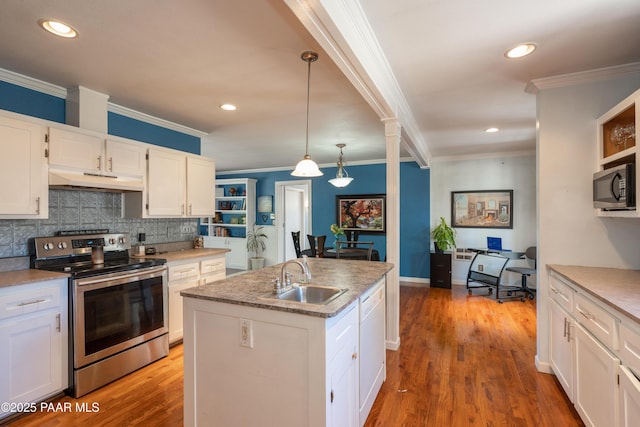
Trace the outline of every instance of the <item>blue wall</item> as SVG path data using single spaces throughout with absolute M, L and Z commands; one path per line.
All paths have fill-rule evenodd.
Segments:
M 407 277 L 426 278 L 430 277 L 429 258 L 430 197 L 429 199 L 430 178 L 429 169 L 422 169 L 414 162 L 403 162 L 400 166 L 401 203 L 400 212 L 400 276 Z M 322 168 L 324 176 L 312 179 L 312 229 L 314 234 L 325 234 L 330 242 L 332 238 L 330 228 L 331 224 L 336 223 L 336 195 L 382 194 L 386 193 L 386 164 L 373 164 L 371 165 L 349 166 L 347 171 L 354 179 L 350 185 L 344 188 L 337 188 L 328 183 L 328 179 L 336 175 L 336 167 Z M 242 174 L 242 177 L 257 179 L 256 189 L 257 197 L 270 195 L 275 197 L 275 182 L 299 180 L 299 178 L 291 176 L 289 171 L 279 171 L 275 172 L 259 172 Z M 361 240 L 374 241 L 374 247 L 380 252 L 381 260 L 386 256 L 386 236 L 372 233 L 361 236 Z M 240 175 L 221 175 L 216 178 L 238 178 Z M 265 224 L 259 213 L 256 218 L 258 224 Z
M 196 154 L 200 154 L 200 138 L 109 112 L 108 117 L 108 134 L 119 136 L 143 142 Z M 66 99 L 57 97 L 9 83 L 0 81 L 0 109 L 31 116 L 59 123 L 66 123 Z
M 119 136 L 139 141 L 196 154 L 201 154 L 201 143 L 200 138 L 134 119 L 114 113 L 108 112 L 108 133 L 111 135 Z

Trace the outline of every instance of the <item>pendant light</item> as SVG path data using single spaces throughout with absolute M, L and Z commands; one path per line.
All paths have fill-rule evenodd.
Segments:
M 337 165 L 338 169 L 336 174 L 336 178 L 330 179 L 329 182 L 336 187 L 344 187 L 350 184 L 353 178 L 349 177 L 348 174 L 344 168 L 343 159 L 343 153 L 342 149 L 347 145 L 345 144 L 335 144 L 340 149 L 340 153 L 338 159 Z
M 311 51 L 306 51 L 301 54 L 302 60 L 308 63 L 308 74 L 307 95 L 306 126 L 306 137 L 305 156 L 296 166 L 295 170 L 291 174 L 292 176 L 307 177 L 313 177 L 322 176 L 323 174 L 319 169 L 317 164 L 311 159 L 308 153 L 309 119 L 309 109 L 310 87 L 310 79 L 311 63 L 316 61 L 318 58 L 318 54 Z

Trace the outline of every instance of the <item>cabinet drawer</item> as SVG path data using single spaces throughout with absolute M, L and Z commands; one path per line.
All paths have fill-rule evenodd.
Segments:
M 41 311 L 60 306 L 61 291 L 60 286 L 51 286 L 35 289 L 25 290 L 21 290 L 0 295 L 0 319 L 4 319 L 25 314 Z
M 190 263 L 175 265 L 170 265 L 168 271 L 168 281 L 171 282 L 172 281 L 195 277 L 199 276 L 199 264 L 196 262 Z
M 619 320 L 605 310 L 597 303 L 581 294 L 576 294 L 575 299 L 574 316 L 580 324 L 581 324 L 607 347 L 611 350 L 618 350 L 619 345 L 618 338 L 618 330 Z
M 358 343 L 358 329 L 357 325 L 358 319 L 358 312 L 357 305 L 354 305 L 346 315 L 335 324 L 328 329 L 327 333 L 326 344 L 327 360 L 331 360 L 334 355 L 343 347 L 348 344 Z
M 225 257 L 220 257 L 222 258 L 217 258 L 206 260 L 201 261 L 200 266 L 200 271 L 202 275 L 217 274 L 221 274 L 226 275 L 225 264 Z
M 549 283 L 549 293 L 552 299 L 556 302 L 569 313 L 573 313 L 574 298 L 577 292 L 571 287 L 561 278 L 552 273 L 551 272 Z
M 636 375 L 640 375 L 640 333 L 634 328 L 629 327 L 623 322 L 620 326 L 620 357 L 624 365 L 627 365 Z

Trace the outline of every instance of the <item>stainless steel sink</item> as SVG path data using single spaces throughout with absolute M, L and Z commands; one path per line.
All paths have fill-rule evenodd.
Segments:
M 328 286 L 302 285 L 300 286 L 295 286 L 291 289 L 281 294 L 274 295 L 274 297 L 281 300 L 299 302 L 313 304 L 323 305 L 328 303 L 348 290 L 346 289 Z

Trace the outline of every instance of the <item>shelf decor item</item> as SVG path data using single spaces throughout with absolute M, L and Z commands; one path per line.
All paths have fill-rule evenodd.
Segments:
M 456 247 L 455 236 L 455 230 L 454 230 L 446 224 L 444 217 L 440 217 L 440 222 L 432 229 L 431 234 L 432 239 L 434 243 L 434 249 L 436 253 L 443 253 L 451 248 Z

